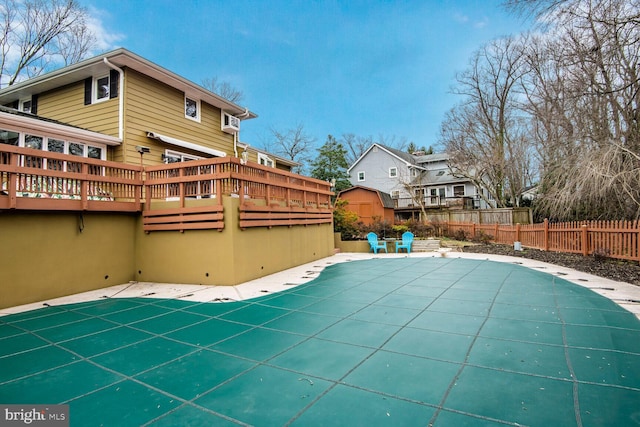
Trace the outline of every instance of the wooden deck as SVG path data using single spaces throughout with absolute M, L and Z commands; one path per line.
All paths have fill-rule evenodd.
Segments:
M 142 212 L 144 231 L 207 229 L 224 229 L 226 215 L 237 213 L 223 212 L 222 197 L 236 197 L 240 199 L 239 219 L 241 228 L 322 224 L 332 222 L 331 189 L 327 182 L 252 163 L 243 164 L 236 158 L 216 158 L 147 167 L 129 165 L 0 144 L 0 210 Z

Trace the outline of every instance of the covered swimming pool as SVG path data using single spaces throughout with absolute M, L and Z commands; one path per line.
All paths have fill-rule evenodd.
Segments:
M 385 426 L 619 426 L 640 425 L 640 320 L 611 300 L 557 276 L 511 263 L 440 257 L 383 257 L 331 265 L 310 282 L 244 301 L 207 302 L 154 298 L 106 298 L 74 304 L 57 305 L 0 317 L 0 404 L 69 404 L 71 426 L 211 426 L 216 425 Z

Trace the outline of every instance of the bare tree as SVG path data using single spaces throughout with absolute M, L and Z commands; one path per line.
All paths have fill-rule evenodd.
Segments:
M 528 46 L 526 57 L 529 70 L 523 87 L 527 100 L 527 107 L 534 119 L 534 135 L 540 148 L 542 167 L 541 189 L 537 209 L 541 215 L 562 219 L 606 218 L 611 219 L 640 219 L 640 114 L 640 76 L 638 68 L 640 57 L 640 4 L 637 0 L 610 0 L 597 2 L 589 0 L 572 0 L 555 3 L 548 11 L 546 22 L 549 30 Z
M 207 89 L 217 94 L 222 97 L 231 102 L 238 103 L 242 102 L 244 98 L 244 93 L 241 91 L 233 87 L 230 82 L 222 81 L 218 81 L 218 77 L 214 77 L 210 78 L 207 78 L 202 81 L 202 86 Z
M 346 155 L 346 159 L 349 165 L 353 165 L 364 153 L 374 142 L 372 136 L 367 137 L 357 136 L 352 133 L 342 134 L 342 137 L 340 141 L 347 152 Z
M 511 203 L 517 205 L 521 194 L 529 183 L 531 163 L 531 153 L 528 136 L 529 129 L 526 116 L 519 104 L 518 85 L 523 74 L 523 41 L 512 38 L 505 38 L 488 43 L 474 55 L 468 69 L 457 76 L 457 84 L 452 91 L 463 96 L 463 101 L 448 112 L 442 125 L 440 141 L 449 155 L 450 168 L 457 175 L 468 178 L 479 188 L 486 188 L 490 194 L 479 194 L 490 206 L 503 207 Z
M 307 134 L 302 123 L 298 123 L 295 128 L 282 131 L 272 128 L 270 130 L 273 140 L 269 145 L 274 153 L 301 164 L 293 169 L 297 173 L 302 173 L 310 162 L 313 155 L 312 153 L 316 139 Z
M 0 5 L 0 51 L 2 57 L 0 61 L 1 85 L 11 85 L 23 77 L 34 77 L 61 64 L 66 65 L 84 58 L 89 52 L 95 42 L 95 37 L 87 26 L 87 11 L 75 0 L 1 0 Z

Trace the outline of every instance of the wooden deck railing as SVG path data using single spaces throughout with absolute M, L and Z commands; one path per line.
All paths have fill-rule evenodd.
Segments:
M 0 209 L 100 211 L 136 212 L 141 210 L 141 194 L 142 186 L 141 167 L 45 151 L 0 144 Z
M 472 238 L 477 237 L 481 231 L 489 236 L 490 240 L 496 243 L 512 245 L 516 241 L 521 242 L 522 246 L 542 250 L 581 254 L 585 256 L 594 254 L 619 259 L 640 261 L 640 221 L 592 221 L 553 223 L 546 220 L 542 223 L 527 225 L 501 225 L 497 224 L 489 225 L 481 225 L 469 223 L 447 223 L 443 226 L 448 229 L 450 233 L 462 230 Z
M 220 229 L 224 228 L 223 196 L 237 197 L 240 201 L 239 222 L 241 228 L 303 225 L 333 223 L 330 183 L 253 163 L 244 165 L 236 158 L 215 158 L 148 167 L 130 165 L 0 144 L 0 209 L 135 212 L 142 211 L 144 199 L 143 223 L 144 231 L 204 229 Z
M 240 228 L 303 225 L 332 223 L 330 183 L 253 163 L 243 165 L 238 159 L 227 157 L 176 163 L 145 168 L 146 176 L 145 183 L 146 207 L 143 213 L 145 231 L 163 230 L 220 229 L 224 227 L 222 196 L 238 197 L 240 201 L 239 220 Z M 172 200 L 175 206 L 168 205 Z

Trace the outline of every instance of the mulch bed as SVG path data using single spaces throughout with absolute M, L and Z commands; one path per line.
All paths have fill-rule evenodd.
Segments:
M 494 254 L 497 255 L 505 255 L 536 260 L 570 268 L 602 277 L 617 281 L 625 282 L 640 286 L 640 266 L 637 262 L 618 260 L 615 259 L 554 252 L 550 252 L 526 248 L 522 251 L 515 251 L 512 246 L 495 244 L 482 244 L 478 245 L 463 246 L 462 252 Z

